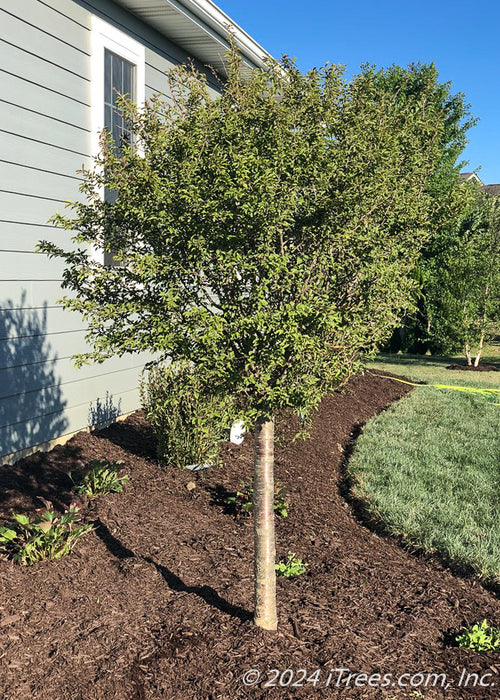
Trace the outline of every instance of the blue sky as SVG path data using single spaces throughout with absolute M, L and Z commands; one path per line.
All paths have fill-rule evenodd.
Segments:
M 482 166 L 478 174 L 485 184 L 500 183 L 500 2 L 467 2 L 444 0 L 356 0 L 347 1 L 249 0 L 215 0 L 216 4 L 276 58 L 285 53 L 297 58 L 298 67 L 304 70 L 329 62 L 345 64 L 348 74 L 357 73 L 361 64 L 367 62 L 383 67 L 396 63 L 405 66 L 414 61 L 435 62 L 442 82 L 452 80 L 452 91 L 464 93 L 474 116 L 481 118 L 477 125 L 469 131 L 469 143 L 463 157 L 470 162 L 467 171 Z

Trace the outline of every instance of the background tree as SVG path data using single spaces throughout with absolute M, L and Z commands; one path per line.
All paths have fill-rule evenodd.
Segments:
M 426 191 L 432 198 L 432 235 L 423 249 L 421 259 L 414 271 L 416 286 L 415 306 L 411 314 L 407 315 L 401 328 L 396 330 L 389 347 L 394 350 L 401 349 L 417 353 L 424 353 L 429 349 L 430 341 L 431 310 L 428 305 L 428 292 L 434 281 L 433 275 L 435 267 L 434 261 L 447 246 L 449 237 L 453 238 L 457 222 L 467 209 L 474 196 L 474 187 L 465 186 L 459 174 L 467 162 L 460 159 L 467 142 L 467 132 L 478 121 L 471 116 L 470 105 L 466 103 L 464 93 L 453 94 L 451 82 L 439 83 L 436 65 L 413 63 L 406 70 L 396 65 L 375 74 L 379 86 L 397 99 L 402 107 L 408 99 L 413 100 L 426 93 L 426 99 L 431 100 L 435 108 L 444 112 L 444 126 L 440 135 L 440 154 L 435 163 L 435 168 L 425 184 Z M 432 92 L 427 90 L 429 82 L 433 84 Z
M 384 89 L 379 73 L 369 67 L 347 84 L 339 67 L 329 65 L 302 75 L 288 59 L 255 72 L 243 83 L 240 59 L 234 49 L 228 57 L 228 76 L 219 99 L 211 100 L 202 77 L 191 68 L 177 67 L 170 76 L 173 104 L 154 98 L 142 113 L 129 105 L 127 109 L 138 149 L 126 146 L 119 154 L 104 137 L 101 155 L 81 186 L 86 201 L 72 204 L 73 216 L 56 216 L 55 223 L 76 232 L 73 249 L 65 251 L 46 241 L 39 248 L 65 261 L 64 286 L 76 294 L 64 300 L 65 306 L 81 313 L 88 324 L 89 352 L 78 357 L 78 362 L 101 361 L 116 354 L 151 351 L 166 359 L 189 361 L 212 392 L 236 397 L 246 423 L 255 430 L 254 504 L 255 573 L 255 621 L 261 628 L 276 629 L 273 499 L 273 417 L 278 409 L 315 410 L 325 392 L 342 383 L 359 367 L 362 356 L 371 353 L 388 337 L 414 292 L 412 271 L 431 228 L 433 200 L 425 187 L 441 155 L 447 112 L 431 98 L 436 88 L 436 74 L 422 75 L 422 89 L 404 99 Z M 93 259 L 88 246 L 114 253 L 120 265 L 107 268 Z M 117 195 L 103 202 L 100 195 L 105 185 Z
M 432 351 L 443 354 L 463 349 L 468 366 L 473 363 L 472 352 L 476 348 L 474 366 L 478 367 L 485 340 L 496 331 L 496 325 L 500 320 L 500 198 L 478 193 L 475 203 L 461 219 L 457 221 L 447 236 L 447 245 L 432 259 L 427 292 L 429 312 L 431 320 L 429 338 Z

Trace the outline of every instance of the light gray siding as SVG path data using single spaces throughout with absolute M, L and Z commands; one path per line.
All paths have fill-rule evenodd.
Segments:
M 33 132 L 29 132 L 32 136 L 28 137 L 9 133 L 0 133 L 1 154 L 3 160 L 7 162 L 21 164 L 25 167 L 30 167 L 72 178 L 78 178 L 82 177 L 77 172 L 84 164 L 88 163 L 88 155 L 79 153 L 69 149 L 62 148 L 53 144 L 46 143 L 33 139 Z M 50 136 L 54 138 L 53 130 Z
M 167 90 L 164 72 L 186 57 L 180 48 L 109 0 L 3 0 L 0 11 L 0 457 L 35 446 L 138 408 L 138 380 L 147 356 L 128 356 L 76 370 L 70 356 L 85 351 L 85 329 L 79 316 L 62 309 L 58 301 L 64 292 L 61 288 L 62 263 L 34 252 L 39 239 L 47 239 L 66 247 L 70 245 L 69 233 L 47 223 L 56 211 L 63 211 L 65 201 L 77 199 L 82 176 L 76 171 L 90 164 L 91 142 L 91 17 L 94 13 L 142 43 L 146 49 L 146 97 Z M 217 87 L 212 75 L 208 74 L 215 94 Z
M 14 280 L 0 280 L 0 306 L 2 309 L 9 308 L 15 309 L 28 308 L 42 308 L 45 306 L 52 307 L 57 305 L 57 300 L 61 298 L 62 292 L 59 280 L 32 280 L 28 281 Z M 20 301 L 17 305 L 5 301 L 9 296 Z

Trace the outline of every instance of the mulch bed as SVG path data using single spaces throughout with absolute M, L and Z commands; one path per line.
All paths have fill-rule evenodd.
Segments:
M 460 578 L 432 560 L 405 552 L 396 542 L 373 533 L 361 523 L 343 496 L 343 464 L 351 441 L 366 420 L 408 392 L 406 385 L 369 374 L 352 379 L 346 392 L 332 394 L 320 405 L 311 440 L 291 442 L 295 419 L 284 419 L 276 451 L 276 478 L 288 487 L 291 506 L 288 519 L 277 519 L 277 554 L 292 550 L 309 562 L 308 573 L 296 579 L 277 579 L 280 630 L 275 634 L 256 629 L 252 621 L 252 517 L 234 517 L 223 501 L 252 470 L 252 439 L 239 447 L 228 444 L 223 449 L 224 466 L 196 473 L 157 466 L 153 436 L 141 413 L 98 433 L 79 433 L 69 443 L 0 470 L 0 514 L 4 519 L 14 511 L 32 512 L 40 495 L 61 507 L 73 500 L 68 472 L 95 458 L 122 459 L 131 478 L 123 493 L 84 502 L 85 516 L 97 529 L 81 540 L 72 555 L 26 568 L 0 560 L 0 696 L 3 700 L 48 699 L 198 700 L 272 697 L 289 698 L 479 698 L 483 700 L 500 697 L 500 654 L 476 654 L 447 644 L 450 631 L 486 618 L 493 624 L 500 624 L 500 601 L 474 578 Z M 411 686 L 405 676 L 406 688 L 368 686 L 366 678 L 337 683 L 338 671 L 328 678 L 331 670 L 344 668 L 358 674 L 392 674 L 392 682 L 403 673 L 446 673 L 449 689 Z M 293 669 L 296 687 L 262 687 L 275 676 L 270 669 Z M 491 674 L 484 682 L 497 684 L 490 687 L 457 687 L 464 668 L 468 674 Z M 260 670 L 261 682 L 246 689 L 241 676 L 250 669 Z M 317 684 L 305 681 L 299 670 L 319 671 Z M 188 490 L 187 483 L 195 478 L 196 488 Z

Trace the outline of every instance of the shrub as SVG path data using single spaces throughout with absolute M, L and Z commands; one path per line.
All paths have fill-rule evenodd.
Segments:
M 290 578 L 299 576 L 305 572 L 308 565 L 304 562 L 292 552 L 288 551 L 286 558 L 281 560 L 275 565 L 276 575 Z
M 494 651 L 500 651 L 500 629 L 490 626 L 485 618 L 481 624 L 477 623 L 470 628 L 462 628 L 463 632 L 455 637 L 456 641 L 460 647 L 467 648 L 477 652 Z
M 45 559 L 57 559 L 71 552 L 78 539 L 94 527 L 90 524 L 79 524 L 81 519 L 79 507 L 73 503 L 60 516 L 55 512 L 51 503 L 41 498 L 46 507 L 36 510 L 37 514 L 33 520 L 23 514 L 15 514 L 9 526 L 0 526 L 0 551 L 12 557 L 14 561 L 23 565 L 30 565 Z
M 123 491 L 123 485 L 129 481 L 129 475 L 124 475 L 120 476 L 119 471 L 123 463 L 122 461 L 109 462 L 108 460 L 92 460 L 89 464 L 88 468 L 80 475 L 74 479 L 70 472 L 70 476 L 74 482 L 75 486 L 75 491 L 90 497 L 116 492 L 119 493 Z
M 226 502 L 234 507 L 238 513 L 250 513 L 253 509 L 253 479 L 251 476 L 249 479 L 240 481 L 240 490 L 233 496 L 228 496 Z M 277 480 L 274 485 L 275 492 L 274 495 L 274 512 L 283 518 L 288 516 L 288 510 L 290 504 L 286 497 L 287 493 L 285 488 Z
M 195 464 L 217 463 L 221 443 L 226 439 L 226 434 L 232 424 L 234 407 L 231 399 L 213 395 L 208 388 L 204 386 L 190 364 L 178 362 L 168 365 L 162 364 L 151 367 L 143 378 L 141 384 L 141 401 L 145 414 L 153 429 L 158 441 L 158 457 L 161 462 L 178 466 Z

